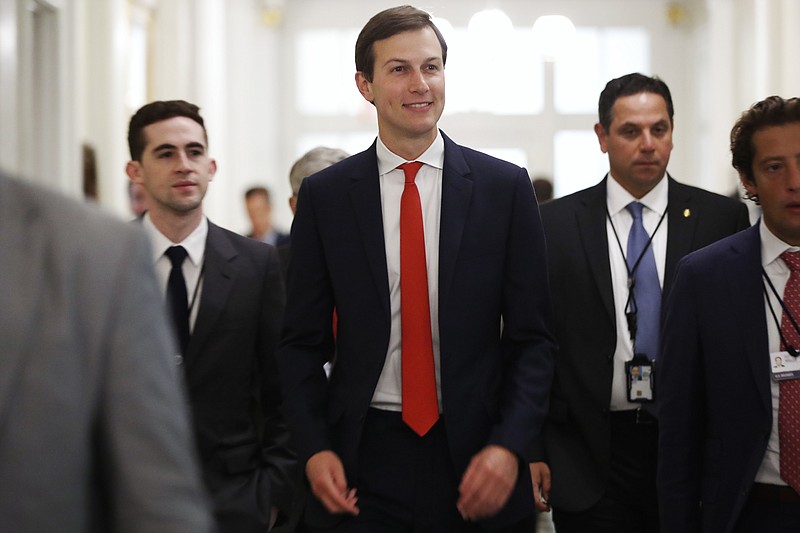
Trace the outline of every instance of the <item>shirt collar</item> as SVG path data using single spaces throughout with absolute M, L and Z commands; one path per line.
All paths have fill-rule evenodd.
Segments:
M 179 243 L 174 243 L 160 232 L 155 226 L 152 221 L 149 213 L 146 213 L 142 220 L 143 227 L 149 238 L 152 246 L 153 262 L 157 261 L 163 256 L 165 251 L 171 246 L 180 245 L 186 249 L 189 258 L 195 266 L 199 266 L 202 262 L 205 249 L 205 245 L 208 232 L 208 223 L 207 218 L 203 216 L 200 223 L 185 240 Z
M 775 262 L 783 252 L 788 251 L 796 252 L 800 251 L 800 247 L 791 246 L 780 239 L 771 232 L 764 222 L 762 217 L 759 221 L 759 229 L 761 244 L 762 265 L 765 267 Z M 788 269 L 781 260 L 778 264 L 782 265 L 784 268 Z
M 625 209 L 628 204 L 635 201 L 639 201 L 648 209 L 661 215 L 666 210 L 668 203 L 668 184 L 669 180 L 665 177 L 661 179 L 655 187 L 640 199 L 636 198 L 620 185 L 609 173 L 607 180 L 607 204 L 609 215 L 613 217 L 621 211 Z
M 395 154 L 388 149 L 378 136 L 376 146 L 376 150 L 378 162 L 379 175 L 383 175 L 388 173 L 407 161 L 403 158 Z M 433 142 L 426 151 L 417 158 L 415 160 L 438 169 L 443 169 L 444 155 L 444 143 L 442 135 L 437 128 L 437 135 Z

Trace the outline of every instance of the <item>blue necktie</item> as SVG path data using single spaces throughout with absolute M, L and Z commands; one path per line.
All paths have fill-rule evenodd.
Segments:
M 653 250 L 650 245 L 650 238 L 643 225 L 642 216 L 643 203 L 631 202 L 626 207 L 633 217 L 633 221 L 628 238 L 626 259 L 630 273 L 635 267 L 632 309 L 636 311 L 636 334 L 634 344 L 634 352 L 645 354 L 651 360 L 657 360 L 659 348 L 661 301 L 661 293 Z

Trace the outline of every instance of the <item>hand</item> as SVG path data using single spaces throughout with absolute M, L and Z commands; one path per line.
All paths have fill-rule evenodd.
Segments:
M 551 485 L 551 473 L 548 464 L 543 462 L 536 462 L 529 465 L 531 475 L 535 506 L 538 512 L 549 512 L 551 508 L 548 502 L 549 500 Z
M 307 461 L 305 469 L 313 494 L 320 500 L 328 511 L 335 514 L 347 513 L 354 515 L 359 514 L 355 489 L 348 489 L 343 465 L 339 457 L 333 451 L 325 450 L 315 454 Z
M 519 464 L 517 456 L 507 449 L 496 445 L 489 445 L 473 457 L 462 478 L 459 488 L 460 497 L 457 503 L 457 508 L 464 519 L 469 521 L 482 519 L 492 516 L 501 510 L 508 500 L 517 480 Z

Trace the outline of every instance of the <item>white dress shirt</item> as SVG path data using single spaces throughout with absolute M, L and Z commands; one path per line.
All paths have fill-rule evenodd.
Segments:
M 382 214 L 390 296 L 391 326 L 389 344 L 382 372 L 370 405 L 377 408 L 398 411 L 402 408 L 402 395 L 400 279 L 400 202 L 405 183 L 404 172 L 396 167 L 408 161 L 392 153 L 378 137 L 377 144 L 377 154 L 382 206 Z M 430 307 L 431 328 L 435 366 L 438 402 L 441 410 L 440 359 L 438 317 L 439 233 L 440 225 L 442 185 L 442 172 L 444 160 L 444 141 L 438 132 L 437 137 L 429 148 L 415 160 L 424 163 L 418 172 L 415 182 L 419 191 L 422 209 Z
M 623 251 L 627 253 L 628 235 L 634 219 L 626 207 L 629 203 L 637 200 L 610 175 L 607 181 L 607 207 L 610 218 L 606 218 L 609 256 L 612 278 L 616 325 L 616 341 L 610 410 L 627 410 L 639 408 L 641 404 L 628 401 L 627 383 L 624 371 L 626 362 L 633 359 L 633 345 L 627 325 L 625 309 L 628 298 L 628 271 Z M 666 256 L 668 223 L 666 215 L 657 232 L 653 234 L 668 204 L 668 180 L 665 176 L 652 190 L 638 201 L 644 205 L 643 214 L 643 224 L 649 235 L 653 236 L 652 244 L 659 281 L 663 289 L 663 284 Z
M 785 251 L 800 252 L 800 248 L 791 246 L 777 238 L 766 226 L 761 219 L 759 224 L 762 265 L 777 293 L 782 297 L 790 275 L 790 270 L 780 256 Z M 766 452 L 755 478 L 756 482 L 780 485 L 787 484 L 780 476 L 778 419 L 779 397 L 779 383 L 771 378 L 772 415 L 773 419 L 770 436 Z M 767 290 L 768 299 L 765 298 L 765 308 L 768 331 L 768 341 L 769 351 L 763 356 L 769 359 L 768 364 L 772 366 L 771 354 L 780 351 L 780 341 L 779 326 L 772 317 L 770 306 L 779 322 L 783 314 L 781 305 L 772 290 Z
M 208 223 L 205 215 L 196 229 L 180 243 L 174 243 L 160 232 L 152 222 L 148 212 L 143 218 L 143 227 L 150 240 L 157 279 L 166 301 L 166 293 L 168 280 L 171 269 L 171 260 L 164 255 L 167 249 L 173 246 L 180 245 L 186 249 L 188 256 L 183 265 L 183 273 L 187 286 L 187 293 L 190 316 L 190 332 L 193 328 L 196 320 L 202 289 L 202 281 L 201 276 L 208 229 Z

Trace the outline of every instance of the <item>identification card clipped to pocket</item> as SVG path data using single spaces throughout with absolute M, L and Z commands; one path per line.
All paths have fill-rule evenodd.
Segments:
M 654 363 L 644 354 L 635 354 L 632 360 L 625 363 L 625 370 L 628 394 L 628 400 L 632 402 L 650 402 L 654 400 Z

